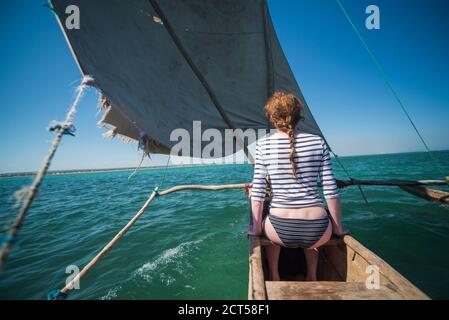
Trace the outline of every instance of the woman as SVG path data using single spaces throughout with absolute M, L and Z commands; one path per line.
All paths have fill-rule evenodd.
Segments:
M 302 117 L 303 104 L 292 94 L 277 91 L 268 101 L 265 108 L 268 119 L 277 129 L 276 133 L 261 139 L 257 142 L 253 184 L 251 191 L 253 224 L 248 233 L 252 235 L 258 235 L 265 233 L 266 237 L 276 245 L 266 247 L 270 273 L 270 280 L 275 281 L 279 280 L 278 263 L 280 251 L 280 246 L 304 248 L 307 265 L 307 281 L 316 281 L 316 273 L 318 261 L 318 248 L 329 240 L 333 232 L 338 235 L 343 235 L 343 229 L 341 225 L 339 191 L 334 178 L 331 165 L 329 151 L 325 142 L 320 136 L 304 133 L 297 131 L 298 124 Z M 265 198 L 266 186 L 268 176 L 270 181 L 272 194 L 269 215 L 262 222 L 263 203 Z M 324 196 L 326 199 L 331 218 L 327 214 L 317 187 L 318 176 L 322 183 Z

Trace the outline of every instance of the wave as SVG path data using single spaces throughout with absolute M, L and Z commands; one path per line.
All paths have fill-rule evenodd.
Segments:
M 120 285 L 109 290 L 107 294 L 99 298 L 101 300 L 111 300 L 117 297 L 118 295 L 118 293 L 122 288 Z
M 146 263 L 139 268 L 135 271 L 135 275 L 139 276 L 148 282 L 152 281 L 155 275 L 155 271 L 158 271 L 163 269 L 169 265 L 175 264 L 175 269 L 178 273 L 183 274 L 183 268 L 186 264 L 181 265 L 179 260 L 189 255 L 192 250 L 198 248 L 197 245 L 201 243 L 205 239 L 200 239 L 195 241 L 184 242 L 173 248 L 167 249 L 154 260 Z M 158 274 L 162 283 L 169 285 L 176 281 L 175 277 L 170 274 L 163 272 Z

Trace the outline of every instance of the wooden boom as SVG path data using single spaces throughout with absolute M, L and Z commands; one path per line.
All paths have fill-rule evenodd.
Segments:
M 361 180 L 353 179 L 345 181 L 341 180 L 337 180 L 337 184 L 340 189 L 345 188 L 349 186 L 357 185 L 374 186 L 398 186 L 403 190 L 418 197 L 422 198 L 429 201 L 434 201 L 439 202 L 443 204 L 449 204 L 449 192 L 441 190 L 428 188 L 426 186 L 432 185 L 439 186 L 449 186 L 449 177 L 446 177 L 446 180 L 420 180 L 416 181 L 400 180 Z

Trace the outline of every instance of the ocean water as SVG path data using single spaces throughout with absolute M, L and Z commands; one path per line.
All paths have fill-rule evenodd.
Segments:
M 244 234 L 248 221 L 248 201 L 241 190 L 216 191 L 185 191 L 156 199 L 126 236 L 81 280 L 80 290 L 72 290 L 69 299 L 245 299 L 247 295 L 248 269 L 248 242 Z M 4 271 L 0 273 L 0 299 L 45 299 L 48 292 L 63 287 L 67 276 L 66 268 L 71 265 L 82 267 L 132 218 L 164 175 L 164 169 L 141 170 L 133 179 L 128 180 L 129 172 L 96 173 L 48 176 L 27 217 L 17 242 Z M 357 188 L 351 187 L 341 191 L 343 220 L 357 239 L 388 262 L 432 298 L 449 298 L 449 207 L 416 198 L 395 187 L 363 187 L 370 206 L 364 203 Z M 440 170 L 434 167 L 425 152 L 340 158 L 354 179 L 441 179 Z M 251 182 L 252 168 L 247 165 L 168 168 L 164 188 L 180 184 L 219 184 Z M 13 192 L 32 181 L 30 176 L 0 179 L 0 215 L 2 232 L 15 215 Z M 449 151 L 435 153 L 445 172 L 449 176 Z M 334 162 L 334 168 L 337 178 L 346 178 L 338 164 Z

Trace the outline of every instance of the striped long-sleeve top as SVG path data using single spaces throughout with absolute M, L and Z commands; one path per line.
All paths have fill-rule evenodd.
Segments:
M 263 201 L 265 197 L 266 185 L 266 177 L 269 176 L 272 194 L 271 208 L 294 208 L 318 205 L 323 203 L 318 190 L 318 178 L 322 182 L 324 198 L 334 198 L 339 196 L 339 191 L 333 174 L 328 146 L 320 136 L 304 133 L 296 133 L 294 142 L 295 148 L 294 160 L 297 167 L 297 179 L 293 174 L 290 159 L 290 143 L 287 137 L 277 137 L 270 136 L 262 138 L 257 141 L 253 184 L 251 194 L 252 199 L 256 200 Z

